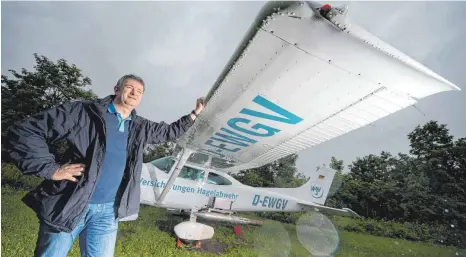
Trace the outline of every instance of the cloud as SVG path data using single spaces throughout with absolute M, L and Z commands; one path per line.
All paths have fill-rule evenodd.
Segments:
M 212 34 L 209 30 L 205 29 L 194 31 L 189 28 L 184 28 L 178 31 L 172 31 L 167 34 L 165 40 L 153 43 L 152 49 L 142 54 L 142 57 L 155 66 L 160 66 L 165 67 L 176 68 L 180 67 L 184 69 L 199 65 L 205 61 L 205 56 L 209 54 L 209 46 L 214 38 Z M 190 42 L 187 45 L 186 42 Z

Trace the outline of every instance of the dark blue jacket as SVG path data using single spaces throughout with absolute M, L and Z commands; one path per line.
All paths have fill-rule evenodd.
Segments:
M 46 178 L 35 190 L 28 193 L 22 200 L 35 211 L 39 219 L 60 231 L 69 232 L 77 225 L 93 193 L 99 172 L 99 168 L 103 161 L 106 147 L 106 133 L 103 115 L 115 96 L 111 95 L 101 99 L 78 101 L 64 104 L 18 122 L 8 131 L 6 144 L 9 155 L 23 174 L 31 174 Z M 140 179 L 144 149 L 147 144 L 155 144 L 174 140 L 180 137 L 192 126 L 193 121 L 188 114 L 171 124 L 153 122 L 138 116 L 133 110 L 129 131 L 126 166 L 121 185 L 117 194 L 118 220 L 131 220 L 137 217 L 140 205 Z M 64 163 L 82 163 L 87 166 L 84 173 L 77 183 L 66 180 L 60 181 L 54 181 L 50 179 L 53 173 Z M 67 140 L 70 146 L 65 153 L 63 160 L 59 164 L 49 150 L 49 144 Z

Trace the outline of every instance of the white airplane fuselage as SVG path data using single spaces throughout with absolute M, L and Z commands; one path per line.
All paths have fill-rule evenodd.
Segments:
M 156 206 L 167 208 L 192 210 L 190 209 L 212 208 L 238 212 L 256 211 L 291 212 L 302 211 L 304 207 L 298 203 L 303 203 L 303 199 L 295 198 L 294 194 L 305 188 L 269 188 L 255 188 L 242 184 L 238 181 L 226 173 L 208 168 L 200 167 L 194 165 L 186 164 L 175 181 L 170 191 L 162 202 L 157 201 L 171 174 L 170 167 L 165 171 L 158 168 L 152 163 L 144 163 L 140 180 L 141 190 L 141 204 Z M 321 185 L 307 187 L 310 197 L 313 189 L 317 196 L 324 189 L 318 187 Z M 171 158 L 169 157 L 156 160 L 153 162 L 162 162 Z

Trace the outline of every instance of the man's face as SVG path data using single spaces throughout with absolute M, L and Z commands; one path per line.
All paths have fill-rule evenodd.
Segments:
M 144 92 L 144 88 L 142 84 L 136 80 L 132 79 L 127 79 L 122 89 L 118 90 L 116 87 L 115 90 L 116 97 L 118 100 L 118 102 L 124 105 L 133 109 L 139 104 L 142 98 Z

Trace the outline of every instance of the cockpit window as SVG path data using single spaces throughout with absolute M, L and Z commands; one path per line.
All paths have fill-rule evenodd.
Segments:
M 201 181 L 204 179 L 205 173 L 203 170 L 201 170 L 186 166 L 184 166 L 177 177 L 196 181 Z M 175 160 L 171 157 L 165 157 L 153 161 L 151 162 L 154 166 L 168 174 L 172 168 L 175 163 Z
M 158 159 L 157 159 L 151 162 L 154 166 L 163 171 L 166 173 L 169 173 L 171 169 L 175 162 L 172 157 L 166 157 Z
M 219 175 L 214 173 L 209 173 L 207 180 L 208 184 L 221 185 L 232 185 L 232 183 L 227 179 L 222 176 Z
M 177 177 L 182 178 L 201 182 L 204 178 L 205 172 L 202 170 L 201 170 L 186 166 L 184 166 Z

